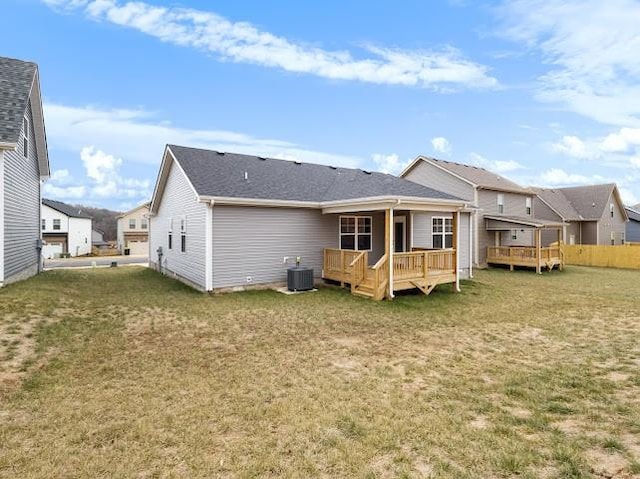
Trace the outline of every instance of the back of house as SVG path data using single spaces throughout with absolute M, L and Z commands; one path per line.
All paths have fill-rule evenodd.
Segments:
M 144 203 L 120 215 L 117 219 L 117 248 L 122 254 L 127 253 L 131 255 L 149 255 L 149 244 L 148 240 L 149 226 L 148 218 L 149 210 L 149 202 Z
M 313 268 L 316 278 L 345 280 L 350 263 L 358 258 L 362 259 L 362 294 L 376 296 L 368 290 L 368 281 L 375 275 L 388 298 L 401 288 L 422 288 L 426 293 L 433 284 L 425 284 L 430 265 L 432 282 L 456 282 L 471 275 L 470 212 L 461 198 L 390 175 L 374 172 L 169 145 L 166 149 L 150 208 L 150 265 L 203 291 L 220 290 L 281 283 L 286 280 L 288 270 L 300 256 L 303 265 Z M 438 224 L 437 233 L 431 231 L 431 224 Z M 330 270 L 339 269 L 333 277 Z
M 628 217 L 618 189 L 614 183 L 609 184 L 587 185 L 583 186 L 551 189 L 540 188 L 532 189 L 536 193 L 535 206 L 535 213 L 537 218 L 565 221 L 566 225 L 563 240 L 568 244 L 601 245 L 620 245 L 625 243 L 626 227 Z
M 629 221 L 626 226 L 626 241 L 630 243 L 636 243 L 640 244 L 640 205 L 636 205 L 635 207 L 627 207 L 625 208 Z
M 38 272 L 40 267 L 41 230 L 40 222 L 41 183 L 49 176 L 49 165 L 41 97 L 38 65 L 34 63 L 0 57 L 0 285 L 26 278 Z

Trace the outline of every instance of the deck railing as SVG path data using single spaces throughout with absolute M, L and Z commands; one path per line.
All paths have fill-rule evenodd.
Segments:
M 357 288 L 365 279 L 368 265 L 368 253 L 365 251 L 357 253 L 357 255 L 352 261 L 349 266 L 351 270 L 351 279 L 350 283 L 352 292 L 353 290 L 354 292 Z
M 532 246 L 518 246 L 514 247 L 504 246 L 489 246 L 487 249 L 487 263 L 502 264 L 513 266 L 544 266 L 551 267 L 557 265 L 561 267 L 564 265 L 563 252 L 562 248 L 556 244 L 555 246 L 543 247 L 540 248 L 540 257 L 538 258 L 537 248 Z
M 372 268 L 374 275 L 373 273 L 374 287 L 373 285 L 374 293 L 374 299 L 379 300 L 383 299 L 386 292 L 389 279 L 389 264 L 388 257 L 385 253 Z

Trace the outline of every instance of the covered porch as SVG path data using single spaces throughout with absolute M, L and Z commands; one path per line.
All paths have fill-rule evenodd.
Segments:
M 454 292 L 459 291 L 460 212 L 464 209 L 464 204 L 435 204 L 423 201 L 405 202 L 395 201 L 387 204 L 377 205 L 373 204 L 334 208 L 326 208 L 325 214 L 338 213 L 342 215 L 357 214 L 356 218 L 366 218 L 366 214 L 378 215 L 384 222 L 383 231 L 372 237 L 371 241 L 378 244 L 369 244 L 367 238 L 363 241 L 357 233 L 354 240 L 342 238 L 357 232 L 366 235 L 370 226 L 368 221 L 340 222 L 340 240 L 338 248 L 324 248 L 322 279 L 338 282 L 343 286 L 348 285 L 352 294 L 367 297 L 375 300 L 392 299 L 395 292 L 416 289 L 428 296 L 438 284 L 451 284 Z M 427 212 L 442 216 L 442 235 L 434 249 L 413 246 L 414 213 Z M 350 248 L 344 248 L 346 242 Z
M 562 240 L 564 224 L 550 221 L 527 218 L 499 216 L 485 216 L 486 230 L 495 233 L 495 246 L 487 246 L 487 263 L 497 265 L 508 265 L 512 272 L 516 266 L 534 268 L 539 275 L 544 267 L 550 271 L 555 267 L 561 270 L 564 268 L 564 256 L 562 248 Z M 543 231 L 550 231 L 557 230 L 557 242 L 547 247 L 542 247 L 542 237 Z

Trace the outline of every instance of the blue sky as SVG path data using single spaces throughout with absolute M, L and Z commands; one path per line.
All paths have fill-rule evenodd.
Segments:
M 267 2 L 79 0 L 4 0 L 2 55 L 35 61 L 40 65 L 52 174 L 45 195 L 65 201 L 125 209 L 150 198 L 165 143 L 175 143 L 398 173 L 411 159 L 421 154 L 487 167 L 526 185 L 560 186 L 617 181 L 628 204 L 640 203 L 640 13 L 640 3 L 634 0 L 576 1 L 527 0 L 474 2 L 462 0 L 385 2 L 352 1 L 297 2 L 281 0 Z

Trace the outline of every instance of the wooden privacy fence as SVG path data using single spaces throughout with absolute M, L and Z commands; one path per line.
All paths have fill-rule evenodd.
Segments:
M 640 247 L 633 245 L 614 246 L 608 245 L 565 245 L 563 246 L 565 263 L 571 265 L 576 265 L 602 267 L 634 269 L 640 269 Z

